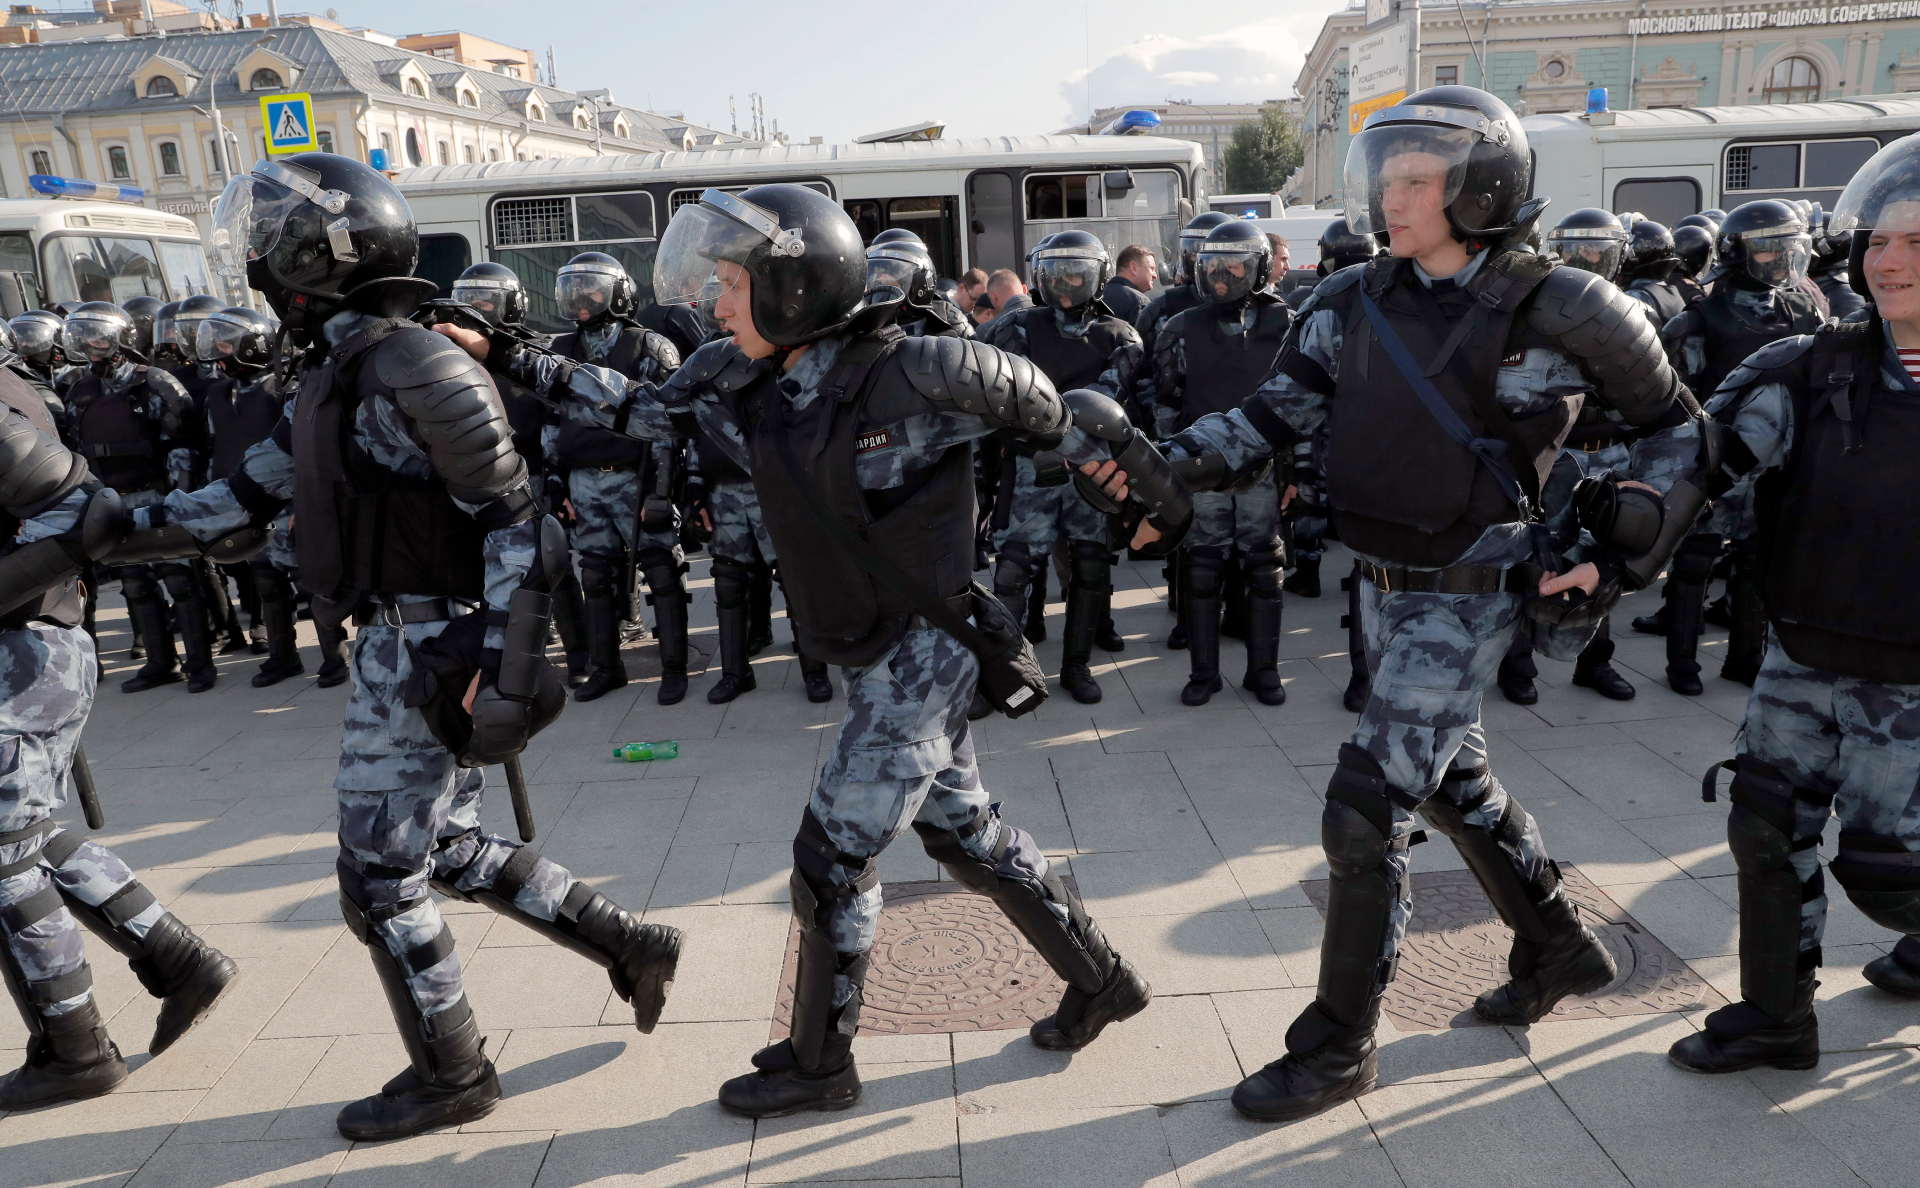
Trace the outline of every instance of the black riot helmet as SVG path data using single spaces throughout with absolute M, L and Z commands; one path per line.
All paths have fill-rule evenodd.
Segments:
M 1609 281 L 1616 277 L 1626 254 L 1628 235 L 1617 216 L 1599 208 L 1582 208 L 1567 215 L 1547 234 L 1545 242 L 1547 251 L 1561 260 L 1565 265 L 1594 273 Z
M 62 332 L 62 347 L 68 359 L 77 363 L 115 366 L 134 353 L 135 328 L 132 319 L 123 309 L 109 302 L 100 301 L 81 304 L 66 318 Z
M 387 316 L 403 316 L 432 294 L 438 286 L 411 277 L 418 260 L 419 242 L 412 212 L 397 188 L 382 174 L 352 157 L 326 152 L 311 152 L 257 162 L 249 173 L 232 179 L 216 204 L 210 245 L 217 269 L 231 281 L 241 280 L 261 293 L 299 339 L 308 340 L 325 320 L 346 307 Z
M 200 323 L 224 307 L 217 298 L 203 294 L 163 305 L 156 313 L 153 335 L 155 360 L 169 366 L 190 364 L 196 361 L 196 333 Z
M 1678 263 L 1672 234 L 1664 225 L 1641 216 L 1629 230 L 1626 270 L 1633 279 L 1667 280 Z
M 713 188 L 675 212 L 656 255 L 654 282 L 656 300 L 663 304 L 696 304 L 719 299 L 745 274 L 751 281 L 750 314 L 755 332 L 777 347 L 797 347 L 843 329 L 862 308 L 866 285 L 866 252 L 856 225 L 840 204 L 806 185 L 782 183 L 754 187 L 737 196 Z
M 1266 287 L 1271 277 L 1273 250 L 1271 242 L 1260 228 L 1247 220 L 1231 220 L 1213 229 L 1202 244 L 1194 262 L 1195 291 L 1200 301 L 1229 311 L 1241 309 L 1252 293 Z
M 930 254 L 918 237 L 903 236 L 883 241 L 883 237 L 892 232 L 884 232 L 867 249 L 867 290 L 871 292 L 883 286 L 901 290 L 908 305 L 921 308 L 928 307 L 936 295 L 934 267 Z
M 911 230 L 904 228 L 890 228 L 877 234 L 868 246 L 872 247 L 895 242 L 910 242 L 925 247 L 924 240 Z
M 518 276 L 508 266 L 492 261 L 483 261 L 466 268 L 455 281 L 451 289 L 451 297 L 472 307 L 492 325 L 516 325 L 523 323 L 528 307 L 527 294 Z
M 65 359 L 61 344 L 63 321 L 57 314 L 43 310 L 32 310 L 17 316 L 9 324 L 16 341 L 15 348 L 20 356 L 35 366 L 50 370 L 65 364 Z
M 121 306 L 133 321 L 135 329 L 134 349 L 143 356 L 151 357 L 154 323 L 158 313 L 165 303 L 158 298 L 150 295 L 141 294 L 127 299 Z
M 1041 304 L 1072 314 L 1083 310 L 1099 297 L 1111 274 L 1111 261 L 1104 243 L 1092 233 L 1076 229 L 1056 233 L 1035 251 L 1032 270 Z
M 558 271 L 555 284 L 555 298 L 562 315 L 584 328 L 598 327 L 612 320 L 630 318 L 637 306 L 637 289 L 629 273 L 619 261 L 606 253 L 591 251 L 577 254 Z
M 1713 235 L 1707 229 L 1697 225 L 1677 226 L 1673 232 L 1675 253 L 1679 261 L 1679 274 L 1692 280 L 1700 277 L 1713 262 Z
M 1711 220 L 1717 225 L 1725 222 L 1728 216 L 1728 212 L 1719 208 L 1709 208 L 1700 212 L 1701 215 Z
M 1370 261 L 1378 253 L 1379 243 L 1372 235 L 1362 235 L 1352 231 L 1345 218 L 1336 218 L 1330 222 L 1320 235 L 1318 245 L 1320 258 L 1316 270 L 1322 278 L 1351 265 Z
M 236 378 L 257 374 L 271 364 L 277 327 L 269 318 L 249 308 L 236 306 L 223 309 L 200 322 L 196 336 L 196 358 L 201 362 L 215 365 Z
M 1849 286 L 1871 303 L 1874 299 L 1869 287 L 1865 257 L 1876 232 L 1887 238 L 1912 234 L 1920 225 L 1920 142 L 1910 136 L 1899 139 L 1878 151 L 1854 174 L 1827 221 L 1827 236 L 1848 239 Z
M 81 307 L 82 302 L 71 300 L 56 302 L 52 307 L 52 311 L 64 320 Z
M 1752 290 L 1793 288 L 1806 278 L 1812 247 L 1808 227 L 1797 207 L 1784 201 L 1767 199 L 1746 203 L 1733 210 L 1722 223 L 1716 241 L 1716 255 L 1726 279 L 1736 287 Z
M 1223 212 L 1209 211 L 1196 216 L 1180 231 L 1178 247 L 1179 255 L 1175 280 L 1179 284 L 1190 284 L 1192 280 L 1194 259 L 1201 245 L 1214 228 L 1232 220 L 1232 216 Z
M 10 365 L 20 361 L 21 357 L 18 343 L 9 323 L 0 320 L 0 366 Z
M 1684 227 L 1698 227 L 1704 229 L 1711 235 L 1717 234 L 1719 222 L 1703 213 L 1696 213 L 1683 217 L 1674 224 L 1674 230 Z
M 1368 116 L 1349 146 L 1344 170 L 1345 205 L 1350 228 L 1365 235 L 1387 231 L 1383 200 L 1403 186 L 1439 185 L 1448 223 L 1454 237 L 1473 251 L 1517 232 L 1545 207 L 1544 200 L 1526 201 L 1532 171 L 1527 136 L 1511 109 L 1496 96 L 1475 88 L 1453 85 L 1428 88 Z

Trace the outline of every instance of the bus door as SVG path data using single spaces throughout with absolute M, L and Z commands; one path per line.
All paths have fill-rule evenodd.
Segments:
M 979 171 L 969 176 L 967 193 L 968 229 L 968 265 L 990 273 L 1003 268 L 1022 274 L 1023 243 L 1020 207 L 1016 200 L 1015 179 L 1011 173 L 1000 171 Z

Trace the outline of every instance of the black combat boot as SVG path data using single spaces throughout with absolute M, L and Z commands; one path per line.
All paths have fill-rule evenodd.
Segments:
M 576 702 L 590 702 L 626 685 L 628 679 L 620 653 L 620 612 L 617 600 L 611 592 L 586 594 L 584 601 L 590 669 L 587 678 L 575 689 L 573 695 Z
M 1284 579 L 1283 588 L 1286 592 L 1309 598 L 1319 598 L 1322 592 L 1320 573 L 1321 557 L 1295 557 L 1295 570 Z
M 633 915 L 583 883 L 573 882 L 553 921 L 541 919 L 516 907 L 517 887 L 503 889 L 497 879 L 494 888 L 463 894 L 444 881 L 434 880 L 433 887 L 444 894 L 482 904 L 569 949 L 608 971 L 616 993 L 633 1007 L 636 1026 L 644 1034 L 655 1030 L 675 978 L 684 935 L 675 928 L 653 923 L 641 924 Z
M 1075 1051 L 1090 1045 L 1107 1026 L 1139 1014 L 1153 999 L 1150 984 L 1129 961 L 1112 950 L 1097 924 L 1078 910 L 1077 901 L 1070 901 L 1070 919 L 1080 933 L 1080 944 L 1097 970 L 1105 970 L 1098 989 L 1089 992 L 1069 981 L 1056 1012 L 1030 1026 L 1030 1040 L 1035 1046 L 1052 1051 Z
M 211 690 L 217 682 L 217 670 L 213 660 L 213 636 L 206 603 L 199 597 L 176 602 L 179 618 L 188 693 L 201 693 Z
M 250 680 L 253 687 L 269 687 L 304 671 L 296 641 L 293 603 L 289 600 L 262 600 L 262 612 L 267 631 L 268 657 Z
M 1537 704 L 1539 697 L 1536 681 L 1538 671 L 1529 645 L 1524 652 L 1510 652 L 1502 658 L 1497 672 L 1496 683 L 1504 697 L 1511 703 L 1526 706 Z
M 146 661 L 137 673 L 122 684 L 122 692 L 136 693 L 184 679 L 179 669 L 165 603 L 156 595 L 153 599 L 132 605 L 129 609 L 130 615 L 138 627 L 141 641 L 146 650 Z
M 1862 973 L 1870 983 L 1883 990 L 1908 997 L 1920 997 L 1920 939 L 1904 935 L 1889 953 L 1874 959 L 1865 965 Z
M 1371 998 L 1355 1022 L 1347 1025 L 1333 1018 L 1324 1002 L 1316 1001 L 1289 1027 L 1285 1040 L 1287 1054 L 1239 1082 L 1231 1097 L 1231 1105 L 1242 1115 L 1256 1121 L 1278 1123 L 1295 1121 L 1372 1091 L 1378 1080 L 1376 1031 L 1380 1010 L 1380 999 Z
M 662 677 L 656 700 L 659 705 L 673 705 L 684 699 L 688 686 L 688 608 L 690 600 L 683 581 L 683 566 L 669 555 L 649 556 L 642 554 L 650 604 L 654 607 Z
M 1183 599 L 1187 612 L 1187 635 L 1190 659 L 1190 678 L 1180 694 L 1183 705 L 1203 706 L 1224 686 L 1219 672 L 1221 625 L 1222 578 L 1226 562 L 1217 548 L 1190 549 L 1182 572 L 1187 584 Z
M 1814 1008 L 1814 991 L 1818 984 L 1811 968 L 1799 974 L 1792 999 L 1778 1017 L 1745 999 L 1708 1014 L 1701 1030 L 1676 1042 L 1669 1049 L 1670 1062 L 1689 1071 L 1709 1074 L 1728 1073 L 1764 1066 L 1787 1070 L 1804 1070 L 1816 1067 L 1820 1053 L 1817 1017 Z
M 1668 580 L 1665 587 L 1667 632 L 1667 669 L 1670 687 L 1678 694 L 1698 697 L 1703 691 L 1697 654 L 1703 626 L 1705 596 L 1715 562 L 1721 550 L 1721 539 L 1716 535 L 1695 532 L 1683 539 L 1670 563 Z
M 796 640 L 796 648 L 805 694 L 809 702 L 824 703 L 832 699 L 833 687 L 826 663 L 810 657 L 799 650 Z
M 750 609 L 752 566 L 728 558 L 715 558 L 711 566 L 715 592 L 718 627 L 718 650 L 721 674 L 720 679 L 708 692 L 707 699 L 711 704 L 724 704 L 757 687 L 757 682 L 749 661 Z
M 202 940 L 170 912 L 163 914 L 142 937 L 134 934 L 125 923 L 156 901 L 149 890 L 136 880 L 99 907 L 85 903 L 56 883 L 69 912 L 126 959 L 148 993 L 162 1002 L 148 1052 L 157 1057 L 205 1018 L 240 977 L 236 962 Z M 50 849 L 64 839 L 60 835 Z
M 91 996 L 79 1007 L 57 1016 L 42 1016 L 37 1007 L 22 1000 L 19 977 L 10 959 L 0 959 L 27 1027 L 26 1059 L 22 1066 L 0 1077 L 0 1109 L 17 1110 L 64 1100 L 94 1096 L 108 1092 L 128 1078 L 128 1069 L 118 1049 L 110 1038 L 95 1001 Z
M 1475 1012 L 1489 1022 L 1526 1026 L 1546 1016 L 1562 998 L 1594 993 L 1611 983 L 1619 972 L 1611 955 L 1596 935 L 1579 921 L 1576 906 L 1562 892 L 1535 907 L 1548 932 L 1545 941 L 1536 942 L 1517 935 L 1507 963 L 1512 980 L 1477 997 Z
M 1636 689 L 1610 663 L 1615 647 L 1610 634 L 1610 619 L 1603 621 L 1595 636 L 1577 657 L 1572 682 L 1576 686 L 1592 689 L 1609 699 L 1620 701 L 1631 700 L 1636 696 Z
M 1350 668 L 1350 680 L 1343 694 L 1343 706 L 1349 712 L 1358 714 L 1363 711 L 1370 696 L 1371 685 L 1359 604 L 1360 592 L 1360 569 L 1357 560 L 1351 575 L 1341 579 L 1342 588 L 1347 592 L 1348 611 L 1341 619 L 1341 626 L 1347 631 Z
M 1124 652 L 1125 638 L 1117 631 L 1117 626 L 1110 613 L 1100 620 L 1095 641 L 1100 648 L 1109 652 Z
M 569 688 L 575 688 L 587 678 L 589 671 L 588 639 L 583 599 L 577 578 L 569 571 L 563 578 L 553 595 L 552 608 L 553 624 L 560 638 L 564 653 Z
M 1107 606 L 1110 593 L 1110 564 L 1103 546 L 1096 543 L 1075 541 L 1072 545 L 1073 553 L 1071 576 L 1066 593 L 1066 621 L 1063 631 L 1063 650 L 1060 683 L 1081 704 L 1099 703 L 1103 693 L 1089 670 L 1096 627 Z
M 1287 698 L 1286 690 L 1277 669 L 1283 607 L 1279 589 L 1267 594 L 1256 588 L 1250 590 L 1248 611 L 1249 629 L 1247 641 L 1248 663 L 1242 687 L 1255 695 L 1262 704 L 1276 706 L 1284 704 Z
M 747 647 L 748 658 L 756 656 L 775 643 L 771 624 L 771 601 L 774 577 L 771 567 L 759 562 L 750 565 Z
M 862 1088 L 850 1046 L 857 1032 L 868 965 L 868 954 L 838 954 L 812 911 L 796 900 L 795 909 L 801 928 L 797 958 L 790 1037 L 753 1054 L 754 1071 L 725 1081 L 719 1092 L 719 1103 L 729 1112 L 753 1118 L 781 1117 L 808 1111 L 837 1111 L 851 1108 L 861 1098 Z M 835 1001 L 842 978 L 849 992 L 837 1006 Z M 803 883 L 811 890 L 812 884 L 795 872 L 796 897 Z
M 346 682 L 350 675 L 350 669 L 344 624 L 326 626 L 316 621 L 315 625 L 321 659 L 321 663 L 316 676 L 316 685 L 321 688 L 335 687 Z
M 1668 634 L 1669 627 L 1665 595 L 1663 586 L 1662 604 L 1654 613 L 1635 617 L 1630 623 L 1636 632 L 1659 636 L 1664 636 Z

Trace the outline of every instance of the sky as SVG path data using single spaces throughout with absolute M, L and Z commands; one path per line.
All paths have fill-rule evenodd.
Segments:
M 333 0 L 337 21 L 397 35 L 458 29 L 531 50 L 542 60 L 553 46 L 559 84 L 566 89 L 610 88 L 618 103 L 680 114 L 691 121 L 729 130 L 729 95 L 745 123 L 749 92 L 761 93 L 767 117 L 798 143 L 818 135 L 831 143 L 928 119 L 945 121 L 948 137 L 1050 133 L 1085 119 L 1090 107 L 1181 99 L 1202 103 L 1242 103 L 1285 98 L 1326 15 L 1345 7 L 1345 0 L 1282 0 L 1237 6 L 1200 6 L 1169 0 L 945 0 L 932 4 L 749 0 L 669 4 L 626 0 Z M 248 11 L 265 11 L 264 0 L 247 0 Z M 283 0 L 282 12 L 302 10 Z

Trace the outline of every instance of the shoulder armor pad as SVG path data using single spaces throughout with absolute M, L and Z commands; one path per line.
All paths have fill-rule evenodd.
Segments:
M 90 475 L 83 460 L 68 450 L 60 441 L 38 430 L 25 414 L 10 408 L 0 408 L 0 465 L 0 506 L 18 518 L 25 519 L 55 504 Z
M 1368 267 L 1367 263 L 1356 263 L 1340 269 L 1325 278 L 1314 288 L 1312 297 L 1322 301 L 1356 285 L 1362 280 Z
M 1156 342 L 1156 354 L 1163 349 L 1161 343 L 1169 341 L 1173 338 L 1182 336 L 1186 327 L 1188 310 L 1183 310 L 1168 318 L 1161 327 Z
M 1777 340 L 1762 347 L 1740 363 L 1723 379 L 1717 391 L 1735 391 L 1765 380 L 1768 374 L 1787 368 L 1809 354 L 1816 344 L 1817 335 L 1796 335 Z
M 902 340 L 896 353 L 913 387 L 928 400 L 953 404 L 966 412 L 981 416 L 997 427 L 1014 429 L 1029 436 L 1057 441 L 1070 422 L 1070 414 L 1048 378 L 1028 360 L 998 349 L 980 340 L 943 336 L 923 336 Z
M 376 375 L 382 382 L 396 390 L 484 374 L 484 367 L 450 340 L 441 335 L 421 329 L 412 332 L 402 331 L 383 338 L 374 348 L 373 361 Z
M 375 347 L 374 370 L 379 380 L 392 389 L 400 411 L 411 420 L 435 470 L 455 498 L 468 503 L 488 503 L 526 482 L 526 464 L 513 449 L 511 431 L 503 402 L 483 366 L 442 336 L 423 331 L 391 335 Z
M 1133 431 L 1126 413 L 1120 404 L 1104 393 L 1091 389 L 1075 389 L 1064 394 L 1062 399 L 1071 411 L 1073 426 L 1091 436 L 1107 442 L 1126 442 L 1131 438 Z
M 179 407 L 192 405 L 191 397 L 180 380 L 171 373 L 159 367 L 153 367 L 148 370 L 146 378 L 148 385 L 157 392 L 165 403 Z
M 1552 269 L 1536 286 L 1530 306 L 1529 321 L 1533 328 L 1549 335 L 1557 335 L 1590 320 L 1611 306 L 1631 299 L 1595 273 L 1563 266 Z
M 1118 345 L 1125 345 L 1129 343 L 1139 343 L 1141 339 L 1139 334 L 1135 327 L 1124 319 L 1108 314 L 1106 320 L 1113 324 L 1106 328 L 1114 335 Z
M 641 352 L 643 357 L 656 360 L 667 373 L 677 368 L 682 361 L 678 349 L 668 337 L 655 331 L 642 329 L 641 333 L 643 337 Z

